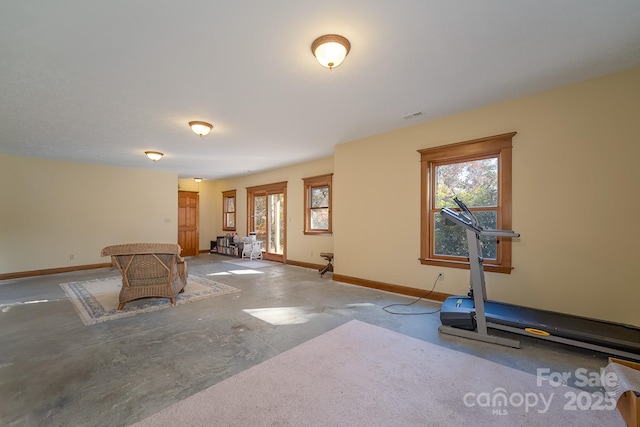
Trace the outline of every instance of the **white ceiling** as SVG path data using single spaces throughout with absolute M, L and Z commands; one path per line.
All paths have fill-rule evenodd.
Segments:
M 506 100 L 640 65 L 640 0 L 269 0 L 222 1 L 212 0 L 3 0 L 0 5 L 0 153 L 175 172 L 182 178 L 199 176 L 208 179 L 236 176 L 330 156 L 337 144 L 419 123 L 491 103 Z M 309 48 L 315 37 L 331 32 L 348 37 L 353 48 L 342 65 L 331 71 L 318 65 Z M 186 126 L 191 119 L 212 122 L 214 132 L 202 140 Z M 145 149 L 165 152 L 163 160 L 153 163 L 144 156 Z M 410 120 L 402 117 L 417 112 L 425 113 Z

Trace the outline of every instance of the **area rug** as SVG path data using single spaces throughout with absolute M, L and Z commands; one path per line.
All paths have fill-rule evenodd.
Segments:
M 137 427 L 180 426 L 492 426 L 625 426 L 624 421 L 614 406 L 603 407 L 604 403 L 589 393 L 548 380 L 554 375 L 546 375 L 542 378 L 477 357 L 412 338 L 380 327 L 353 320 L 164 409 L 133 425 Z M 545 369 L 544 360 L 539 367 Z
M 256 269 L 264 268 L 273 266 L 282 265 L 282 263 L 272 261 L 260 260 L 238 259 L 240 260 L 226 261 L 223 262 L 227 263 L 247 268 Z
M 118 297 L 122 284 L 122 280 L 120 276 L 103 279 L 96 279 L 88 281 L 64 283 L 60 285 L 71 302 L 82 321 L 86 325 L 91 325 L 120 318 L 134 316 L 138 314 L 171 307 L 170 299 L 166 298 L 145 298 L 132 301 L 127 303 L 122 310 L 117 310 L 119 302 Z M 236 288 L 204 278 L 188 275 L 184 293 L 178 294 L 176 301 L 176 305 L 182 304 L 210 297 L 223 295 L 240 291 Z

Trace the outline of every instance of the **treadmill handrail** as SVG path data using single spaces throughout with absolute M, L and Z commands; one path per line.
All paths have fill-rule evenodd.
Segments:
M 520 234 L 515 232 L 511 230 L 507 230 L 487 229 L 482 229 L 482 230 L 479 235 L 485 236 L 506 237 L 512 237 L 516 238 L 520 237 Z
M 449 208 L 441 208 L 441 214 L 446 218 L 457 224 L 475 232 L 476 233 L 483 236 L 508 237 L 520 237 L 520 234 L 510 230 L 485 229 L 478 225 L 477 226 L 472 223 L 472 220 L 462 213 L 459 213 Z
M 478 226 L 473 225 L 471 221 L 468 217 L 461 213 L 459 213 L 447 207 L 441 209 L 440 213 L 448 219 L 457 224 L 473 231 L 477 233 L 482 233 L 482 228 Z
M 473 212 L 469 209 L 467 205 L 456 196 L 453 200 L 458 205 L 462 212 L 464 216 L 466 216 L 470 221 L 473 226 L 478 227 L 480 226 L 479 222 L 477 218 Z

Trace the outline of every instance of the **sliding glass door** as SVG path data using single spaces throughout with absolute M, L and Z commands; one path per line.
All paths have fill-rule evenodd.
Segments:
M 256 240 L 263 242 L 263 259 L 285 262 L 286 236 L 286 182 L 282 182 L 261 186 L 247 188 L 248 230 L 256 233 Z

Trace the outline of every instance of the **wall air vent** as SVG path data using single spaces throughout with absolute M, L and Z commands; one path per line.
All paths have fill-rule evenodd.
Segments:
M 419 111 L 417 112 L 403 116 L 403 119 L 411 119 L 420 116 L 424 115 L 425 114 L 421 111 Z

